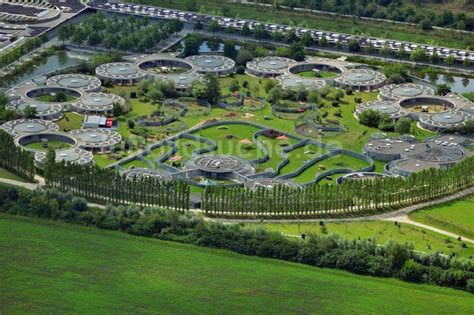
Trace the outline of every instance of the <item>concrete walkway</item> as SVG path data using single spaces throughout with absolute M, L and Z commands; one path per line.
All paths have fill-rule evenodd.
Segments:
M 474 240 L 469 239 L 447 231 L 439 229 L 435 227 L 431 226 L 411 220 L 408 216 L 409 215 L 401 215 L 401 216 L 389 218 L 385 220 L 390 221 L 395 221 L 412 225 L 420 227 L 441 234 L 452 237 L 456 239 L 460 237 L 462 241 L 468 242 L 474 244 Z

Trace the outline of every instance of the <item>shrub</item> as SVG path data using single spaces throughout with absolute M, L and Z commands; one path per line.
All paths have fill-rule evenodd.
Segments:
M 239 74 L 244 74 L 245 72 L 245 67 L 243 66 L 238 66 L 236 69 L 236 73 Z
M 401 134 L 409 134 L 411 130 L 411 125 L 412 121 L 410 118 L 406 117 L 401 117 L 395 124 L 395 131 Z
M 380 122 L 381 116 L 381 114 L 377 111 L 372 109 L 368 109 L 361 113 L 359 117 L 360 123 L 370 127 L 378 128 Z

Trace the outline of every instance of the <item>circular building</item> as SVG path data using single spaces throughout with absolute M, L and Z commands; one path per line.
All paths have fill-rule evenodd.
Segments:
M 117 95 L 99 92 L 94 92 L 88 94 L 84 97 L 78 102 L 74 104 L 74 110 L 80 113 L 91 114 L 108 114 L 112 112 L 115 103 L 122 105 L 126 104 L 125 103 L 125 99 Z
M 411 143 L 403 140 L 399 140 L 386 138 L 387 139 L 372 139 L 367 142 L 363 149 L 365 154 L 372 158 L 376 160 L 385 161 L 390 161 L 403 158 L 425 152 L 428 146 L 424 143 Z
M 466 120 L 470 120 L 474 119 L 474 115 L 468 113 L 463 111 L 452 112 L 440 113 L 432 115 L 426 114 L 419 115 L 419 124 L 422 128 L 433 131 L 440 131 L 448 128 L 460 126 L 465 124 Z
M 45 120 L 33 119 L 18 119 L 16 120 L 8 121 L 1 125 L 0 128 L 7 132 L 14 137 L 19 136 L 25 134 L 34 134 L 42 132 L 50 132 L 52 133 L 60 131 L 58 125 L 50 121 Z
M 51 77 L 47 80 L 47 85 L 61 86 L 62 87 L 76 89 L 80 89 L 87 92 L 99 91 L 101 87 L 101 81 L 97 78 L 93 76 L 86 75 L 80 74 L 64 74 L 62 75 L 58 75 Z
M 190 56 L 184 59 L 189 62 L 193 65 L 197 72 L 202 73 L 213 73 L 220 76 L 227 75 L 233 72 L 235 67 L 235 62 L 231 59 L 224 56 L 216 55 L 197 55 L 193 56 Z
M 93 151 L 108 152 L 115 146 L 120 143 L 122 139 L 121 135 L 117 132 L 109 129 L 80 129 L 78 130 L 74 130 L 69 132 L 69 136 L 70 135 L 77 139 L 78 143 L 81 148 Z
M 350 69 L 334 79 L 335 85 L 336 87 L 345 88 L 350 88 L 357 91 L 371 91 L 379 88 L 383 86 L 386 78 L 383 74 L 369 69 L 364 69 Z
M 424 142 L 431 146 L 452 147 L 462 146 L 470 141 L 469 140 L 469 139 L 463 136 L 458 135 L 454 135 L 448 134 L 449 135 L 444 135 L 432 137 L 425 140 Z
M 14 139 L 15 144 L 29 151 L 34 152 L 46 152 L 49 147 L 54 144 L 55 148 L 61 147 L 62 148 L 73 148 L 77 147 L 78 142 L 75 138 L 67 134 L 58 132 L 40 132 L 36 133 L 25 134 L 20 136 Z
M 51 103 L 47 104 L 24 99 L 25 98 L 21 98 L 8 103 L 7 107 L 10 109 L 16 110 L 22 113 L 24 113 L 27 108 L 33 108 L 37 111 L 35 117 L 37 118 L 49 120 L 58 119 L 62 117 L 63 113 L 63 106 L 59 104 L 55 104 Z
M 389 175 L 381 173 L 369 172 L 357 172 L 353 173 L 350 173 L 343 176 L 341 176 L 336 179 L 336 183 L 338 184 L 342 184 L 344 182 L 348 181 L 352 181 L 371 180 L 381 178 L 385 178 L 389 177 Z
M 403 84 L 392 84 L 381 87 L 379 91 L 379 96 L 381 100 L 386 101 L 395 101 L 400 98 L 407 97 L 415 97 L 423 95 L 434 95 L 434 90 L 430 88 L 423 85 L 410 83 L 405 83 Z
M 446 113 L 454 111 L 457 107 L 454 101 L 445 97 L 437 96 L 420 96 L 416 97 L 403 98 L 397 103 L 400 107 L 406 110 L 410 113 L 410 117 L 414 120 L 419 120 L 420 115 L 432 115 Z
M 326 85 L 326 81 L 321 79 L 311 78 L 305 78 L 297 76 L 289 75 L 282 75 L 277 78 L 278 81 L 281 86 L 286 89 L 291 89 L 302 88 L 310 90 L 311 89 L 317 89 L 321 88 Z
M 347 71 L 347 68 L 333 61 L 324 59 L 313 60 L 305 62 L 298 63 L 289 67 L 288 69 L 288 73 L 302 77 L 311 78 L 316 78 L 324 80 L 329 82 L 333 82 L 335 78 Z
M 388 115 L 391 118 L 395 120 L 399 119 L 401 117 L 408 116 L 409 112 L 398 106 L 394 104 L 390 101 L 381 101 L 375 100 L 377 101 L 371 101 L 363 103 L 357 105 L 356 109 L 355 114 L 357 118 L 365 111 L 371 109 L 379 112 L 379 113 Z
M 268 189 L 272 189 L 277 186 L 283 186 L 291 188 L 298 188 L 299 186 L 298 184 L 292 181 L 288 180 L 279 179 L 273 178 L 260 178 L 262 179 L 257 179 L 249 181 L 245 183 L 244 187 L 251 190 L 256 190 L 260 188 Z
M 165 80 L 169 80 L 173 82 L 176 89 L 181 91 L 190 89 L 192 86 L 193 82 L 201 80 L 203 77 L 203 75 L 196 72 L 189 72 L 185 73 L 177 73 L 165 75 L 159 75 L 158 78 L 161 79 Z
M 56 163 L 62 162 L 69 163 L 73 164 L 86 165 L 93 163 L 93 156 L 91 152 L 76 147 L 64 150 L 56 150 Z M 34 159 L 35 166 L 39 168 L 43 168 L 47 157 L 47 153 L 39 151 L 35 152 Z
M 189 72 L 193 71 L 193 64 L 183 59 L 171 57 L 172 56 L 156 55 L 151 55 L 138 58 L 136 63 L 139 69 L 148 73 L 152 75 L 164 75 L 177 74 Z
M 432 168 L 440 169 L 440 164 L 435 162 L 426 161 L 422 161 L 415 159 L 407 158 L 405 159 L 401 159 L 390 162 L 385 165 L 385 173 L 395 176 L 408 176 L 414 173 L 424 170 Z
M 150 177 L 155 178 L 159 180 L 168 181 L 172 180 L 172 176 L 168 172 L 160 170 L 156 170 L 144 168 L 134 168 L 121 173 L 126 176 L 127 179 L 131 179 L 131 180 L 135 179 L 150 178 Z
M 239 177 L 243 176 L 247 176 L 255 173 L 255 169 L 249 161 L 232 156 L 224 155 L 205 155 L 201 156 L 198 156 L 188 161 L 184 168 L 188 177 L 196 177 L 203 176 L 208 178 L 217 179 L 239 180 Z
M 465 157 L 464 151 L 459 147 L 445 147 L 435 146 L 429 148 L 423 152 L 415 155 L 411 156 L 411 158 L 423 161 L 437 162 L 443 165 L 451 165 Z
M 281 57 L 264 57 L 262 58 L 257 58 L 251 61 L 247 62 L 246 67 L 248 73 L 256 76 L 265 77 L 275 77 L 280 75 L 284 73 L 286 69 L 287 69 L 293 64 L 297 61 L 287 58 Z
M 124 62 L 116 62 L 99 65 L 95 70 L 96 74 L 100 79 L 107 80 L 111 80 L 113 83 L 123 85 L 131 85 L 137 83 L 146 76 L 146 72 L 145 72 L 138 68 L 135 64 Z

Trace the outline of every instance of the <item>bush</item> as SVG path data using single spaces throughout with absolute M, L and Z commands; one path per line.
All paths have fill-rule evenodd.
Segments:
M 337 101 L 333 101 L 331 105 L 334 107 L 339 107 L 340 103 Z
M 401 117 L 395 124 L 395 131 L 401 134 L 410 134 L 411 129 L 411 125 L 412 121 L 410 118 L 406 117 Z
M 236 73 L 239 74 L 244 74 L 245 72 L 245 67 L 243 66 L 238 66 L 236 69 Z
M 359 119 L 360 123 L 361 123 L 367 126 L 375 128 L 378 128 L 380 122 L 381 116 L 381 115 L 378 111 L 371 109 L 367 109 L 369 110 L 366 110 L 360 114 Z
M 378 128 L 383 131 L 394 131 L 395 124 L 393 120 L 389 116 L 385 114 L 380 119 L 379 123 Z

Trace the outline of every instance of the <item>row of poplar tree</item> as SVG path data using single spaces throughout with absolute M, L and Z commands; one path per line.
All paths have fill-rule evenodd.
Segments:
M 255 190 L 250 190 L 242 188 L 227 188 L 216 186 L 207 187 L 202 193 L 201 207 L 206 214 L 213 216 L 278 216 L 282 217 L 301 216 L 315 216 L 319 217 L 332 216 L 346 216 L 352 214 L 375 213 L 388 209 L 393 209 L 430 200 L 455 192 L 474 185 L 474 157 L 470 157 L 446 170 L 434 169 L 428 169 L 404 178 L 400 177 L 391 177 L 373 180 L 347 181 L 340 185 L 313 185 L 306 188 L 292 188 L 284 186 L 277 186 L 272 189 L 259 188 Z
M 31 153 L 27 151 L 23 150 L 15 145 L 13 138 L 6 132 L 0 129 L 0 167 L 5 169 L 27 180 L 32 181 L 34 178 L 35 173 L 35 169 L 33 157 Z
M 44 175 L 47 186 L 70 192 L 77 196 L 83 197 L 89 200 L 102 200 L 114 204 L 126 204 L 151 205 L 169 207 L 178 210 L 188 210 L 190 202 L 190 190 L 188 185 L 181 181 L 163 181 L 157 178 L 151 177 L 128 177 L 124 176 L 112 169 L 106 169 L 95 166 L 85 166 L 61 163 L 56 163 L 48 164 L 48 160 L 45 166 Z

